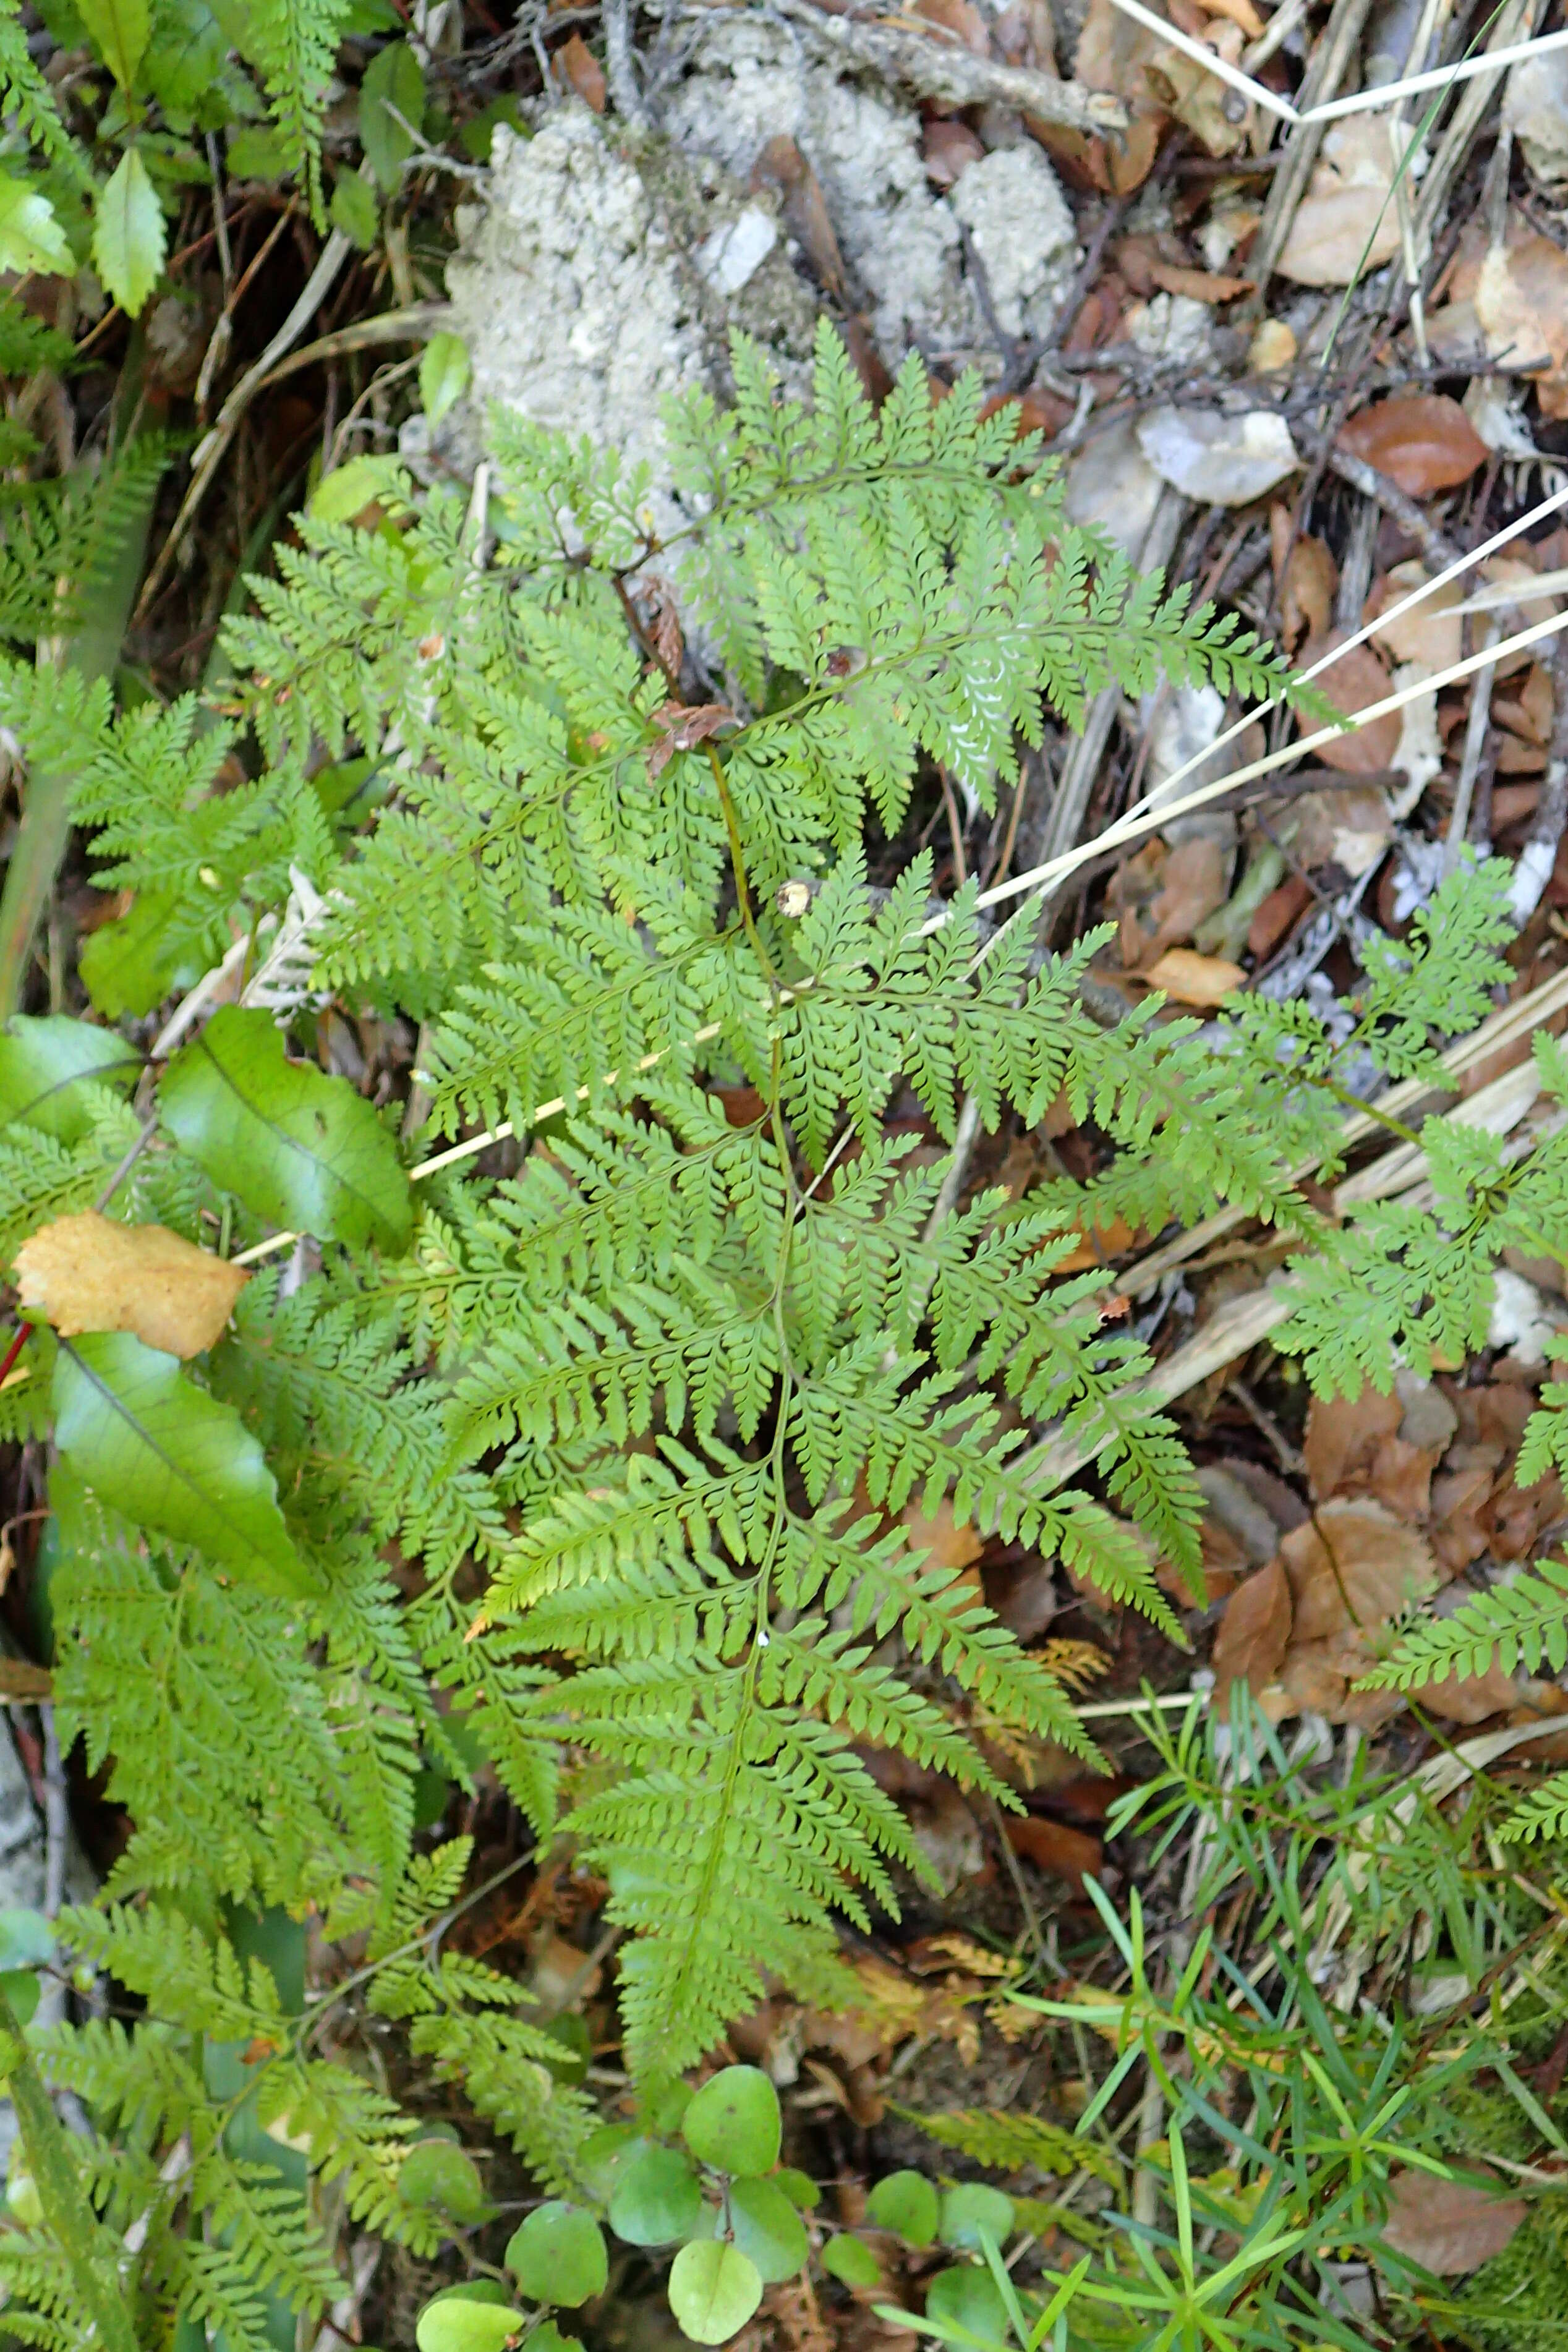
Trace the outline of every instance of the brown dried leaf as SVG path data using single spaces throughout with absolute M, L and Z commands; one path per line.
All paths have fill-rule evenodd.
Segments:
M 1420 604 L 1384 625 L 1380 619 L 1373 629 L 1374 642 L 1400 662 L 1419 661 L 1435 670 L 1446 667 L 1460 657 L 1462 620 L 1458 609 L 1465 591 L 1458 581 L 1426 597 Z M 1394 566 L 1382 582 L 1374 585 L 1366 615 L 1370 620 L 1373 611 L 1393 610 L 1408 595 L 1426 583 L 1429 576 L 1420 562 L 1406 562 Z
M 986 151 L 977 134 L 959 119 L 935 116 L 925 123 L 922 134 L 921 150 L 926 174 L 933 186 L 944 190 L 952 189 L 970 164 L 982 160 Z
M 1226 959 L 1200 954 L 1194 950 L 1177 948 L 1166 950 L 1143 975 L 1153 988 L 1162 990 L 1183 1003 L 1205 1009 L 1218 1004 L 1243 984 L 1246 975 L 1240 966 Z
M 1351 1486 L 1364 1486 L 1366 1471 L 1382 1440 L 1397 1433 L 1405 1409 L 1396 1395 L 1384 1396 L 1367 1386 L 1355 1398 L 1314 1396 L 1309 1405 L 1302 1453 L 1313 1499 L 1322 1502 Z
M 984 18 L 970 0 L 915 0 L 910 13 L 980 57 L 990 55 L 990 40 Z
M 777 134 L 764 144 L 751 173 L 752 192 L 771 185 L 783 195 L 785 226 L 804 251 L 825 289 L 841 302 L 847 292 L 842 257 L 824 193 L 813 168 L 789 134 Z M 864 377 L 865 372 L 850 331 L 851 355 Z
M 1341 656 L 1314 681 L 1320 692 L 1342 713 L 1350 717 L 1389 696 L 1392 687 L 1385 665 L 1369 645 L 1363 644 Z M 1401 738 L 1400 714 L 1394 712 L 1321 744 L 1316 756 L 1325 764 L 1345 774 L 1364 774 L 1381 772 L 1391 765 Z M 1335 628 L 1321 638 L 1315 637 L 1300 651 L 1300 667 L 1308 668 L 1343 642 L 1346 633 Z
M 1394 1433 L 1381 1440 L 1372 1464 L 1369 1484 L 1372 1494 L 1400 1518 L 1414 1523 L 1425 1520 L 1429 1511 L 1431 1475 L 1440 1457 L 1441 1448 L 1418 1447 Z
M 740 724 L 731 708 L 719 704 L 684 706 L 670 699 L 652 714 L 653 725 L 660 730 L 661 739 L 647 754 L 647 771 L 650 780 L 657 779 L 677 750 L 690 750 L 729 727 Z
M 1382 856 L 1392 836 L 1392 820 L 1386 793 L 1381 786 L 1351 786 L 1302 793 L 1290 804 L 1287 815 L 1276 821 L 1275 830 L 1302 866 L 1310 870 L 1331 862 L 1352 877 L 1363 873 Z
M 1290 1712 L 1312 1712 L 1334 1720 L 1345 1699 L 1347 1688 L 1346 1677 L 1331 1661 L 1325 1643 L 1292 1644 L 1285 1658 L 1278 1677 L 1279 1685 L 1289 1700 Z
M 1422 1711 L 1463 1727 L 1472 1727 L 1492 1716 L 1510 1710 L 1518 1702 L 1519 1693 L 1515 1677 L 1494 1664 L 1485 1675 L 1430 1683 L 1419 1692 L 1417 1702 Z
M 1374 467 L 1412 498 L 1422 499 L 1464 482 L 1486 459 L 1488 451 L 1459 403 L 1446 395 L 1428 393 L 1401 394 L 1356 412 L 1341 430 L 1338 446 Z
M 1283 1564 L 1277 1557 L 1245 1580 L 1229 1597 L 1213 1651 L 1212 1663 L 1215 1681 L 1212 1702 L 1222 1717 L 1226 1710 L 1232 1684 L 1240 1679 L 1256 1696 L 1275 1678 L 1290 1641 L 1293 1603 Z
M 1205 303 L 1223 304 L 1253 289 L 1255 281 L 1245 278 L 1214 273 L 1154 258 L 1149 262 L 1148 274 L 1154 287 L 1174 295 L 1182 295 Z
M 1324 540 L 1306 534 L 1297 537 L 1284 560 L 1279 583 L 1281 610 L 1287 644 L 1293 646 L 1304 636 L 1318 638 L 1325 636 L 1331 625 L 1339 574 L 1337 563 Z M 1289 513 L 1282 506 L 1271 509 L 1271 531 L 1279 539 L 1273 517 L 1281 517 L 1289 532 Z
M 1282 1538 L 1280 1549 L 1294 1603 L 1296 1637 L 1304 1642 L 1324 1638 L 1349 1627 L 1368 1631 L 1387 1622 L 1408 1603 L 1432 1591 L 1439 1581 L 1430 1546 L 1416 1530 L 1401 1523 L 1382 1504 L 1370 1498 L 1342 1498 L 1324 1503 L 1309 1522 Z
M 911 1549 L 927 1552 L 926 1568 L 961 1571 L 980 1559 L 984 1543 L 973 1523 L 955 1524 L 951 1500 L 942 1498 L 934 1514 L 927 1517 L 914 1503 L 906 1506 L 900 1516 L 906 1540 Z
M 1500 2197 L 1491 2190 L 1458 2180 L 1442 2180 L 1415 2168 L 1397 2173 L 1391 2181 L 1390 2210 L 1384 2232 L 1385 2243 L 1440 2277 L 1472 2272 L 1506 2247 L 1527 2216 L 1528 2207 L 1522 2199 Z
M 1491 356 L 1522 367 L 1536 366 L 1547 382 L 1568 386 L 1568 255 L 1545 236 L 1532 236 L 1514 245 L 1493 245 L 1485 255 L 1474 292 L 1475 315 Z
M 1348 286 L 1361 272 L 1379 267 L 1398 250 L 1400 238 L 1396 209 L 1390 198 L 1394 166 L 1385 122 L 1363 114 L 1331 125 L 1277 267 L 1280 274 L 1299 284 L 1314 287 Z
M 598 115 L 605 112 L 606 85 L 604 71 L 579 33 L 574 32 L 554 55 L 552 64 L 559 78 Z
M 1103 1846 L 1100 1837 L 1053 1820 L 1031 1815 L 1024 1818 L 1007 1818 L 1005 1823 L 1005 1836 L 1014 1852 L 1027 1858 L 1039 1869 L 1055 1872 L 1069 1881 L 1077 1893 L 1082 1894 L 1085 1875 L 1098 1876 L 1103 1864 Z
M 1230 859 L 1228 849 L 1212 835 L 1194 835 L 1168 852 L 1158 835 L 1113 878 L 1111 904 L 1121 916 L 1120 943 L 1124 968 L 1134 970 L 1157 959 L 1166 949 L 1190 940 L 1200 925 L 1225 902 Z
M 125 1226 L 92 1211 L 55 1219 L 21 1244 L 16 1258 L 20 1305 L 43 1316 L 64 1337 L 84 1332 L 129 1331 L 155 1349 L 187 1359 L 208 1349 L 220 1338 L 247 1276 L 245 1271 L 195 1247 L 161 1225 Z
M 1249 924 L 1247 939 L 1248 952 L 1260 961 L 1268 957 L 1313 900 L 1311 887 L 1300 876 L 1289 876 L 1258 906 Z

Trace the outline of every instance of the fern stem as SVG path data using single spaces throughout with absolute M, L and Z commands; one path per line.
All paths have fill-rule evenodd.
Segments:
M 140 2352 L 136 2332 L 118 2280 L 106 2255 L 106 2240 L 83 2192 L 66 2136 L 4 1990 L 0 1987 L 0 2035 L 8 2066 L 8 2089 L 16 2113 L 28 2167 L 37 2191 L 45 2225 L 66 2258 L 76 2298 L 92 2324 L 104 2352 Z
M 1379 1108 L 1375 1103 L 1365 1101 L 1331 1077 L 1325 1076 L 1319 1081 L 1329 1095 L 1343 1108 L 1372 1120 L 1413 1147 L 1421 1148 L 1421 1137 L 1419 1132 L 1394 1115 Z

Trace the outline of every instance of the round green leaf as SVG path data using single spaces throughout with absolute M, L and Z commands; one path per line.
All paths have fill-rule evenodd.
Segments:
M 596 2203 L 607 2204 L 631 2155 L 646 2144 L 633 2125 L 602 2126 L 584 2140 L 577 2158 L 577 2170 L 583 2184 Z
M 776 2091 L 767 2075 L 755 2066 L 732 2066 L 721 2070 L 695 2093 L 680 2126 L 689 2147 L 700 2161 L 729 2174 L 758 2174 L 769 2171 L 778 2159 L 781 2141 L 781 2117 Z
M 685 2336 L 705 2346 L 723 2343 L 743 2326 L 759 2306 L 763 2282 L 753 2262 L 734 2246 L 717 2240 L 684 2245 L 674 2260 L 668 2284 L 668 2305 Z
M 821 2200 L 821 2192 L 815 2181 L 805 2172 L 791 2168 L 781 2168 L 771 2176 L 774 2183 L 800 2211 L 813 2210 Z
M 481 2281 L 443 2293 L 424 2308 L 416 2323 L 416 2342 L 419 2352 L 499 2352 L 525 2324 L 525 2314 L 507 2305 L 503 2291 L 499 2302 L 483 2290 L 493 2287 L 494 2283 Z
M 26 1969 L 6 1969 L 0 1972 L 0 1992 L 3 1992 L 18 2026 L 26 2027 L 36 2013 L 41 1996 L 40 1979 L 35 1971 Z
M 677 2133 L 693 2095 L 691 2086 L 679 2079 L 650 2089 L 640 2111 L 645 2130 L 654 2137 L 668 2137 Z M 613 1860 L 609 1866 L 613 1877 L 617 1866 Z M 651 1887 L 652 1880 L 644 1883 Z
M 1005 2345 L 1009 2333 L 1009 2318 L 1001 2295 L 988 2270 L 976 2264 L 963 2264 L 942 2270 L 927 2284 L 925 2305 L 927 2316 L 962 2327 L 981 2338 Z
M 807 2259 L 808 2244 L 805 2231 L 790 2199 L 772 2179 L 746 2177 L 732 2180 L 728 2197 L 734 2244 L 752 2260 L 765 2284 L 779 2283 L 796 2274 Z
M 533 2328 L 527 2338 L 527 2352 L 585 2352 L 581 2338 L 562 2333 L 552 2321 L 544 2320 Z
M 488 2208 L 481 2177 L 472 2160 L 461 2147 L 442 2137 L 430 2137 L 412 2147 L 398 2174 L 398 2189 L 405 2202 L 421 2210 L 443 2213 L 460 2223 L 477 2222 Z
M 508 2244 L 504 2259 L 521 2293 L 542 2304 L 576 2308 L 603 2292 L 607 2283 L 607 2251 L 599 2225 L 590 2213 L 562 2200 L 549 2200 L 527 2216 Z
M 983 2229 L 998 2246 L 1011 2231 L 1014 2221 L 1013 2201 L 1005 2193 L 984 2183 L 961 2183 L 945 2193 L 941 2205 L 940 2234 L 943 2243 L 972 2252 L 981 2252 L 981 2232 Z
M 876 2184 L 867 2200 L 866 2220 L 877 2228 L 892 2231 L 912 2247 L 929 2246 L 937 2235 L 940 2214 L 938 2194 L 931 2181 L 916 2170 L 905 2169 L 890 2174 Z
M 876 2255 L 861 2240 L 846 2231 L 830 2238 L 821 2252 L 821 2265 L 832 2275 L 849 2287 L 872 2287 L 881 2283 L 883 2274 Z
M 668 2244 L 686 2238 L 701 2219 L 702 2200 L 697 2179 L 686 2158 L 675 2150 L 649 2144 L 624 2161 L 612 2191 L 609 2206 L 609 2221 L 616 2234 L 628 2243 L 646 2246 Z

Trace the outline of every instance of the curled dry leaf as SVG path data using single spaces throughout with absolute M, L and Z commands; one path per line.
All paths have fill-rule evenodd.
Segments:
M 1233 1683 L 1243 1681 L 1256 1697 L 1273 1682 L 1286 1655 L 1292 1629 L 1292 1604 L 1289 1586 L 1282 1562 L 1277 1556 L 1241 1582 L 1228 1599 L 1213 1652 L 1212 1665 L 1215 1677 L 1213 1702 L 1218 1714 L 1225 1716 Z
M 20 1305 L 47 1320 L 61 1336 L 109 1331 L 129 1331 L 151 1348 L 185 1359 L 204 1351 L 219 1339 L 247 1277 L 245 1271 L 195 1247 L 161 1225 L 126 1226 L 92 1211 L 58 1217 L 21 1244 L 16 1258 Z
M 1297 469 L 1300 462 L 1285 419 L 1269 410 L 1257 410 L 1231 415 L 1217 410 L 1167 407 L 1151 412 L 1137 425 L 1137 438 L 1144 457 L 1161 478 L 1199 503 L 1237 507 L 1259 498 Z
M 1474 293 L 1474 312 L 1490 356 L 1529 370 L 1535 375 L 1542 415 L 1554 420 L 1568 415 L 1568 255 L 1545 236 L 1532 236 L 1514 245 L 1494 244 L 1485 256 Z
M 1223 304 L 1253 289 L 1254 280 L 1240 277 L 1225 275 L 1169 263 L 1156 257 L 1149 263 L 1149 277 L 1154 286 L 1173 295 L 1182 295 L 1206 304 Z
M 1280 1550 L 1293 1596 L 1296 1637 L 1304 1642 L 1326 1638 L 1351 1627 L 1364 1633 L 1384 1624 L 1412 1601 L 1432 1591 L 1439 1580 L 1432 1550 L 1420 1532 L 1400 1522 L 1384 1505 L 1373 1499 L 1343 1498 L 1324 1503 L 1310 1520 L 1281 1539 Z
M 1487 450 L 1460 404 L 1445 394 L 1404 393 L 1360 410 L 1346 422 L 1339 436 L 1339 447 L 1373 467 L 1412 498 L 1422 499 L 1466 481 L 1487 457 Z
M 1218 1004 L 1243 984 L 1246 976 L 1241 967 L 1223 958 L 1204 955 L 1192 949 L 1168 949 L 1143 975 L 1153 988 L 1163 991 L 1181 1003 L 1204 1009 Z
M 986 151 L 977 134 L 965 123 L 954 118 L 939 117 L 927 121 L 922 132 L 921 152 L 926 175 L 933 186 L 945 190 L 953 187 L 970 164 L 982 160 Z
M 1362 113 L 1331 126 L 1277 266 L 1280 274 L 1299 284 L 1314 287 L 1343 286 L 1390 258 L 1399 249 L 1399 226 L 1393 197 L 1394 163 L 1386 118 Z
M 1528 2208 L 1523 2199 L 1502 2197 L 1489 2189 L 1458 2180 L 1442 2180 L 1415 2168 L 1394 2175 L 1384 2239 L 1389 2246 L 1438 2276 L 1457 2275 L 1475 2270 L 1507 2246 L 1527 2216 Z
M 1336 562 L 1325 541 L 1306 533 L 1290 540 L 1290 516 L 1285 506 L 1276 505 L 1270 511 L 1270 530 L 1286 645 L 1291 649 L 1305 637 L 1323 638 L 1331 626 L 1339 574 Z
M 1342 654 L 1314 681 L 1320 692 L 1344 715 L 1351 716 L 1387 697 L 1392 688 L 1387 667 L 1371 646 L 1364 644 Z M 1315 755 L 1327 765 L 1349 775 L 1383 772 L 1392 764 L 1401 738 L 1400 714 L 1394 712 L 1325 741 Z M 1301 667 L 1310 667 L 1343 641 L 1345 633 L 1336 629 L 1308 643 L 1299 656 Z
M 557 75 L 571 90 L 586 103 L 596 115 L 605 113 L 606 100 L 606 83 L 603 69 L 579 33 L 574 32 L 553 57 L 552 63 Z

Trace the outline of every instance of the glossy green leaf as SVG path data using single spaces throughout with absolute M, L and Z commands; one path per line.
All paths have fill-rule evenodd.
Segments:
M 973 2252 L 981 2251 L 981 2232 L 983 2229 L 998 2244 L 1010 2233 L 1014 2223 L 1013 2201 L 1005 2193 L 984 2183 L 964 2182 L 945 2192 L 941 2203 L 940 2234 L 943 2243 Z
M 64 231 L 47 197 L 28 183 L 0 171 L 0 269 L 20 273 L 72 274 L 77 265 Z
M 508 2244 L 504 2259 L 522 2294 L 542 2304 L 575 2308 L 605 2291 L 608 2275 L 607 2251 L 601 2229 L 591 2214 L 561 2200 L 551 2200 L 527 2216 Z
M 940 2209 L 937 2192 L 932 2183 L 917 2170 L 906 2169 L 887 2176 L 874 2186 L 867 2199 L 866 2220 L 874 2227 L 894 2232 L 912 2247 L 925 2247 L 935 2240 L 939 2225 Z
M 438 2297 L 426 2306 L 416 2324 L 416 2342 L 419 2352 L 502 2352 L 503 2346 L 525 2325 L 525 2315 L 503 2301 L 496 2302 L 479 2291 L 492 2283 L 477 2281 L 474 2284 Z
M 769 2077 L 760 2069 L 750 2065 L 723 2068 L 696 2092 L 680 2126 L 688 2145 L 701 2162 L 731 2174 L 767 2172 L 778 2161 L 782 2127 L 777 2094 Z
M 685 2336 L 695 2342 L 710 2346 L 723 2343 L 749 2321 L 761 2301 L 763 2282 L 754 2263 L 733 2245 L 712 2240 L 684 2245 L 674 2260 L 668 2283 L 668 2304 Z
M 962 2327 L 978 2337 L 1003 2346 L 1009 2343 L 1009 2318 L 1002 2297 L 988 2270 L 978 2264 L 963 2264 L 942 2270 L 927 2284 L 925 2305 L 927 2315 Z
M 76 0 L 77 9 L 92 41 L 122 91 L 130 93 L 149 42 L 150 16 L 148 0 Z
M 398 2173 L 398 2191 L 406 2203 L 422 2209 L 442 2212 L 461 2224 L 478 2221 L 487 2210 L 487 2200 L 479 2170 L 463 2148 L 444 2138 L 429 2138 L 412 2147 Z
M 531 2329 L 527 2338 L 527 2352 L 585 2352 L 581 2339 L 574 2336 L 563 2333 L 552 2321 L 543 2320 Z
M 745 2177 L 731 2181 L 728 2200 L 734 2244 L 753 2263 L 765 2284 L 777 2284 L 796 2274 L 807 2259 L 808 2244 L 805 2230 L 793 2203 L 771 2178 Z
M 367 68 L 361 84 L 359 124 L 363 151 L 384 194 L 395 194 L 400 181 L 403 163 L 412 152 L 425 110 L 425 77 L 420 63 L 407 42 L 395 42 L 381 49 Z
M 198 1549 L 211 1562 L 289 1596 L 314 1591 L 317 1581 L 293 1549 L 276 1498 L 275 1482 L 259 1446 L 231 1407 L 213 1398 L 183 1374 L 177 1358 L 148 1348 L 127 1332 L 90 1334 L 58 1344 L 54 1379 L 55 1437 L 61 1456 L 101 1502 L 141 1526 Z
M 646 2246 L 668 2244 L 687 2237 L 700 2221 L 702 2201 L 697 2177 L 688 2160 L 678 2151 L 651 2144 L 627 2158 L 621 2166 L 609 2200 L 609 2221 L 616 2234 L 629 2243 Z
M 106 289 L 130 317 L 142 311 L 163 269 L 166 247 L 166 225 L 163 209 L 142 159 L 135 148 L 128 148 L 98 200 L 91 248 L 93 262 Z
M 266 1012 L 225 1006 L 170 1065 L 160 1086 L 159 1112 L 164 1128 L 214 1182 L 275 1223 L 360 1246 L 372 1242 L 396 1254 L 406 1248 L 412 1226 L 411 1192 L 390 1134 L 348 1081 L 287 1060 L 281 1035 Z
M 881 2283 L 883 2273 L 873 2251 L 859 2239 L 847 2232 L 841 2232 L 830 2238 L 823 2249 L 820 2258 L 823 2268 L 848 2286 L 870 2287 Z
M 0 1031 L 0 1124 L 20 1121 L 68 1144 L 89 1131 L 93 1119 L 84 1094 L 89 1085 L 107 1085 L 126 1092 L 142 1066 L 141 1057 L 111 1030 L 61 1015 L 37 1016 L 16 1015 Z
M 422 406 L 432 427 L 437 425 L 467 389 L 471 378 L 471 362 L 468 350 L 460 336 L 444 331 L 432 337 L 422 354 L 419 371 L 419 384 Z

